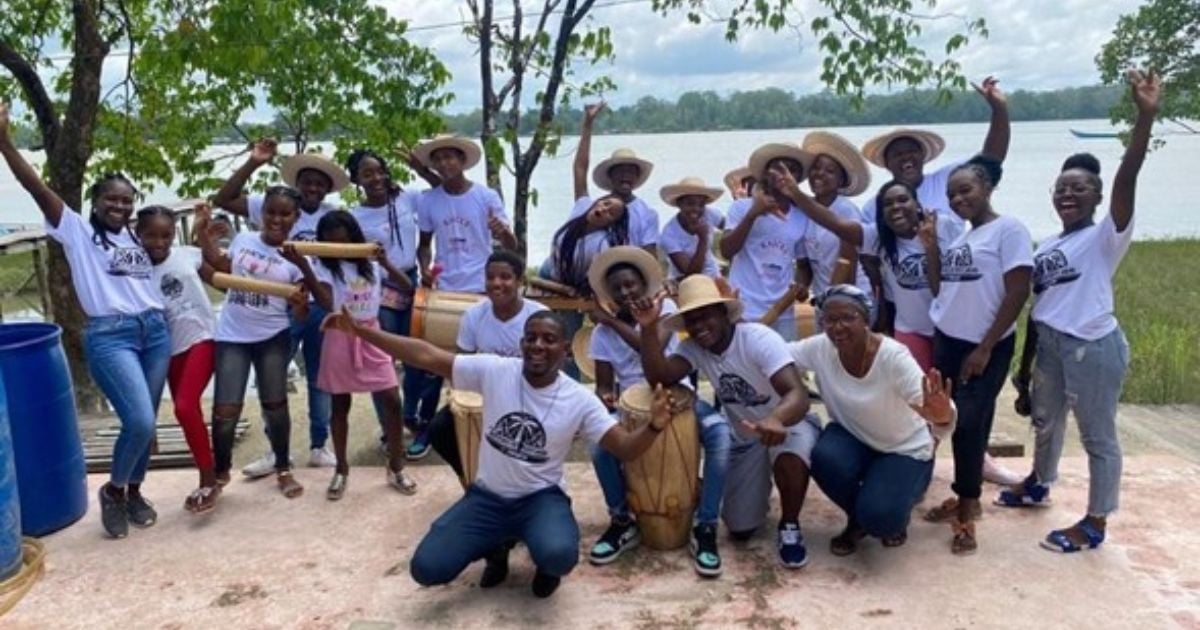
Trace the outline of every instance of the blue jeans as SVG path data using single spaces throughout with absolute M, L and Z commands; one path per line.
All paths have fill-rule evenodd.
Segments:
M 718 521 L 728 467 L 731 440 L 730 425 L 706 402 L 697 398 L 694 408 L 700 431 L 700 438 L 704 452 L 701 495 L 695 518 L 696 523 L 715 525 Z M 593 466 L 602 490 L 610 516 L 620 518 L 628 518 L 627 492 L 621 461 L 597 445 L 593 445 L 591 451 Z
M 84 331 L 84 349 L 90 373 L 111 404 L 121 423 L 120 433 L 114 447 L 111 480 L 114 486 L 123 487 L 130 483 L 140 484 L 144 479 L 150 456 L 150 446 L 155 436 L 157 411 L 167 377 L 171 353 L 171 343 L 163 311 L 149 310 L 135 315 L 115 315 L 89 318 Z
M 847 514 L 848 524 L 859 525 L 869 536 L 882 537 L 894 536 L 906 531 L 912 508 L 924 491 L 932 475 L 933 459 L 924 461 L 900 454 L 879 452 L 862 443 L 841 425 L 833 421 L 824 428 L 812 452 L 811 475 L 823 492 Z
M 315 302 L 309 302 L 307 319 L 302 321 L 293 319 L 291 326 L 291 354 L 293 358 L 298 349 L 303 352 L 309 411 L 310 437 L 310 448 L 316 449 L 324 447 L 329 434 L 332 405 L 330 394 L 317 387 L 323 336 L 320 325 L 328 313 Z
M 1122 456 L 1116 425 L 1117 407 L 1129 361 L 1129 347 L 1120 328 L 1095 341 L 1088 341 L 1065 334 L 1043 324 L 1037 324 L 1037 352 L 1031 387 L 1032 419 L 1036 432 L 1034 471 L 1040 483 L 1049 484 L 1057 480 L 1065 433 L 1068 410 L 1074 410 L 1082 443 L 1088 456 L 1089 472 L 1089 495 L 1087 513 L 1092 516 L 1104 517 L 1117 510 L 1122 469 Z
M 417 548 L 410 563 L 410 571 L 414 581 L 423 586 L 445 584 L 455 579 L 470 563 L 483 557 L 513 540 L 524 542 L 538 571 L 554 577 L 562 577 L 569 573 L 578 561 L 579 545 L 579 529 L 572 511 L 570 499 L 555 485 L 519 498 L 505 499 L 473 483 L 460 499 L 435 521 Z

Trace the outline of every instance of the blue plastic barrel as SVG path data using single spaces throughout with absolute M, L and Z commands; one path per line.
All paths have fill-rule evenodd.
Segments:
M 3 581 L 18 571 L 22 562 L 22 550 L 20 512 L 18 489 L 3 381 L 0 381 L 0 581 Z
M 87 476 L 79 431 L 72 382 L 61 340 L 61 327 L 48 323 L 0 324 L 0 372 L 5 388 L 20 501 L 21 529 L 26 536 L 41 536 L 61 529 L 80 519 L 87 511 Z

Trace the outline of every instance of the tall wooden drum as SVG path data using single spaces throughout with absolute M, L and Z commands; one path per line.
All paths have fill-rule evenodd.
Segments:
M 410 331 L 412 337 L 422 339 L 448 351 L 455 351 L 457 336 L 463 313 L 481 300 L 485 299 L 485 295 L 431 290 L 422 286 L 415 291 Z
M 453 417 L 458 451 L 463 471 L 459 481 L 465 489 L 474 481 L 478 467 L 478 460 L 482 429 L 483 401 L 481 394 L 462 390 L 451 390 L 450 395 L 450 409 Z
M 656 438 L 651 447 L 636 460 L 626 461 L 623 465 L 630 508 L 636 514 L 645 544 L 654 549 L 669 550 L 684 546 L 689 539 L 693 513 L 698 501 L 700 448 L 697 425 L 693 409 L 694 393 L 689 389 L 677 386 L 671 388 L 673 404 L 671 421 Z M 652 389 L 643 383 L 622 392 L 619 404 L 622 425 L 631 430 L 648 423 L 651 418 Z

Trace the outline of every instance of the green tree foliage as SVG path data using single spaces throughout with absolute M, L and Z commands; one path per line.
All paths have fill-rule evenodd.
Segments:
M 1150 69 L 1162 77 L 1164 90 L 1160 116 L 1195 132 L 1194 125 L 1189 126 L 1184 120 L 1200 120 L 1200 0 L 1150 0 L 1133 13 L 1119 17 L 1111 40 L 1105 44 L 1096 59 L 1103 82 L 1110 84 L 1123 83 L 1125 70 L 1134 67 Z M 1112 121 L 1132 124 L 1137 113 L 1127 91 L 1111 111 Z

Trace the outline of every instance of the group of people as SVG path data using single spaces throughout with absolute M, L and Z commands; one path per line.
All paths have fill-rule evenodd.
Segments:
M 482 157 L 478 145 L 462 138 L 439 136 L 401 157 L 431 188 L 419 194 L 400 188 L 385 157 L 367 150 L 354 151 L 344 168 L 312 153 L 286 158 L 281 185 L 247 197 L 241 189 L 255 171 L 275 158 L 275 143 L 261 140 L 212 201 L 258 226 L 219 246 L 208 205 L 196 207 L 196 247 L 176 246 L 173 213 L 157 205 L 133 212 L 137 189 L 121 175 L 105 175 L 90 190 L 87 218 L 65 205 L 12 146 L 7 109 L 0 105 L 0 154 L 44 214 L 48 234 L 63 246 L 87 323 L 84 346 L 90 371 L 122 422 L 109 481 L 99 491 L 103 526 L 116 539 L 158 518 L 142 491 L 162 388 L 167 383 L 201 478 L 184 507 L 199 514 L 213 509 L 230 475 L 234 433 L 252 366 L 271 452 L 244 470 L 249 477 L 275 474 L 281 494 L 293 499 L 304 491 L 291 472 L 287 369 L 293 355 L 302 350 L 308 389 L 312 464 L 333 464 L 327 499 L 343 497 L 349 476 L 346 446 L 352 393 L 371 393 L 387 454 L 387 482 L 406 495 L 418 490 L 403 463 L 435 449 L 461 474 L 463 468 L 449 411 L 438 406 L 443 384 L 482 395 L 482 431 L 477 470 L 463 497 L 434 522 L 412 557 L 411 575 L 422 586 L 450 582 L 475 560 L 486 560 L 481 587 L 504 581 L 513 543 L 525 544 L 537 569 L 532 592 L 548 597 L 577 562 L 580 532 L 565 490 L 563 463 L 577 434 L 586 438 L 612 522 L 587 555 L 594 565 L 608 564 L 640 541 L 637 516 L 630 508 L 621 463 L 643 455 L 664 429 L 687 388 L 703 453 L 702 478 L 688 545 L 697 574 L 720 576 L 719 521 L 736 542 L 766 527 L 773 487 L 779 492 L 778 555 L 783 566 L 799 569 L 809 560 L 800 522 L 810 479 L 847 515 L 844 530 L 829 541 L 834 555 L 852 554 L 868 536 L 891 548 L 905 544 L 911 512 L 929 488 L 938 443 L 950 439 L 954 463 L 953 495 L 923 517 L 950 524 L 952 553 L 975 552 L 987 445 L 997 399 L 1014 359 L 1017 321 L 1032 291 L 1029 326 L 1015 378 L 1018 412 L 1031 416 L 1037 435 L 1032 472 L 1003 488 L 994 503 L 1009 508 L 1047 505 L 1057 474 L 1068 410 L 1075 411 L 1089 463 L 1090 495 L 1084 519 L 1047 535 L 1041 545 L 1063 553 L 1095 548 L 1105 540 L 1106 519 L 1117 507 L 1122 463 L 1114 417 L 1130 350 L 1113 314 L 1112 278 L 1131 241 L 1136 182 L 1160 100 L 1159 78 L 1133 71 L 1128 79 L 1138 116 L 1111 190 L 1108 214 L 1095 216 L 1103 198 L 1100 161 L 1086 153 L 1070 156 L 1057 176 L 1050 198 L 1063 230 L 1036 247 L 1022 222 L 992 207 L 1010 137 L 1006 99 L 991 77 L 976 88 L 992 109 L 991 123 L 980 154 L 926 173 L 945 143 L 928 130 L 898 129 L 855 147 L 835 133 L 811 132 L 801 141 L 764 144 L 724 181 L 735 200 L 724 214 L 712 206 L 725 192 L 692 176 L 660 189 L 660 199 L 677 211 L 660 231 L 658 214 L 639 192 L 654 165 L 623 148 L 591 170 L 591 181 L 605 193 L 592 198 L 588 186 L 591 128 L 603 105 L 587 107 L 573 174 L 576 203 L 538 274 L 594 299 L 589 357 L 595 364 L 594 390 L 571 377 L 571 345 L 585 315 L 553 312 L 523 295 L 526 272 L 500 196 L 464 175 Z M 454 353 L 408 335 L 418 287 L 484 295 L 461 319 Z M 215 317 L 203 285 L 219 273 L 298 286 L 290 298 L 231 288 Z M 652 418 L 636 428 L 617 419 L 621 394 L 640 385 L 653 389 Z M 307 258 L 292 243 L 376 244 L 375 258 Z M 811 300 L 819 333 L 798 340 L 795 304 Z M 850 198 L 870 188 L 869 161 L 892 175 L 861 210 Z M 347 212 L 325 202 L 326 195 L 356 185 L 361 202 Z M 811 411 L 806 373 L 811 373 L 828 417 L 824 422 Z M 199 396 L 215 378 L 210 441 Z M 713 401 L 697 394 L 699 377 L 712 384 Z M 331 428 L 335 452 L 323 448 Z

